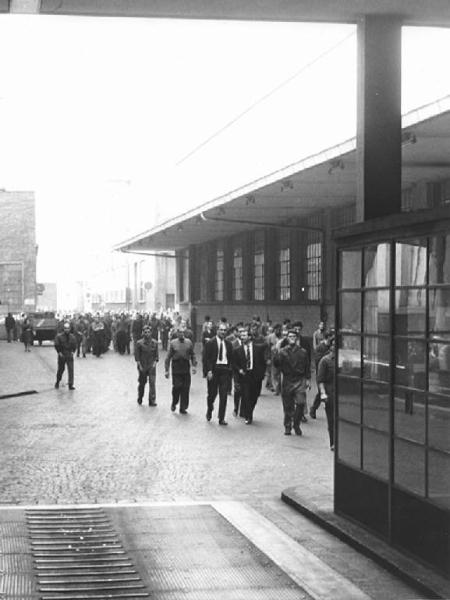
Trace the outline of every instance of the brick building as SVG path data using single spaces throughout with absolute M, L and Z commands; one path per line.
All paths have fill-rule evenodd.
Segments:
M 0 299 L 2 312 L 18 312 L 35 310 L 36 305 L 36 266 L 37 254 L 34 192 L 26 191 L 12 191 L 0 190 Z

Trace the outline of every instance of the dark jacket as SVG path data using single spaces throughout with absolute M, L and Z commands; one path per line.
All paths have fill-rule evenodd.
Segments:
M 58 353 L 61 353 L 65 356 L 69 356 L 76 351 L 77 347 L 77 343 L 75 335 L 69 332 L 70 333 L 61 332 L 56 335 L 54 343 L 55 349 Z
M 147 371 L 152 368 L 159 359 L 158 347 L 158 343 L 153 339 L 151 338 L 147 341 L 144 337 L 136 342 L 134 352 L 136 362 L 141 364 L 143 371 Z
M 213 371 L 216 365 L 218 358 L 218 345 L 217 336 L 207 341 L 205 345 L 204 355 L 205 367 L 206 372 Z M 232 345 L 228 340 L 223 340 L 226 349 L 227 359 L 227 363 L 226 367 L 231 368 L 232 354 Z
M 260 380 L 264 378 L 266 370 L 266 347 L 263 345 L 253 343 L 253 375 L 255 379 Z M 242 370 L 247 374 L 247 359 L 245 345 L 241 345 L 233 349 L 232 358 L 233 366 L 233 370 L 238 371 Z
M 283 375 L 282 386 L 283 390 L 287 390 L 291 387 L 295 387 L 295 385 L 303 379 L 310 379 L 311 374 L 310 367 L 310 363 L 307 352 L 305 349 L 296 344 L 292 347 L 289 345 L 281 349 L 274 359 L 274 363 L 281 371 Z

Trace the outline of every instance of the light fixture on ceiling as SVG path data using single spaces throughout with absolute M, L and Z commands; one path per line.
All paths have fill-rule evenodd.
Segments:
M 290 180 L 285 180 L 281 181 L 281 191 L 284 191 L 289 189 L 292 190 L 294 189 L 294 185 L 292 181 Z
M 179 232 L 183 230 L 183 226 L 181 223 L 177 225 L 176 230 L 179 231 Z
M 256 203 L 256 199 L 254 195 L 247 195 L 245 201 L 246 206 L 248 206 Z
M 334 171 L 338 169 L 343 170 L 345 167 L 344 161 L 341 159 L 334 159 L 329 162 L 328 174 L 331 175 Z
M 226 211 L 224 207 L 220 207 L 218 213 L 220 215 L 225 215 L 226 213 Z
M 417 142 L 417 138 L 415 133 L 411 131 L 404 131 L 401 136 L 401 140 L 402 146 L 410 144 L 414 144 Z

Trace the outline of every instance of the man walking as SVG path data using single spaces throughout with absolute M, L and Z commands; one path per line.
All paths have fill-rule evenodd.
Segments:
M 156 364 L 159 359 L 158 348 L 158 344 L 156 340 L 152 339 L 151 330 L 151 326 L 144 326 L 142 331 L 143 337 L 135 342 L 134 349 L 135 359 L 137 363 L 138 373 L 138 394 L 137 403 L 141 406 L 147 380 L 149 383 L 149 406 L 157 406 L 155 385 L 156 375 Z
M 207 410 L 206 417 L 207 421 L 211 420 L 214 407 L 214 401 L 219 393 L 219 410 L 218 415 L 219 421 L 219 425 L 225 426 L 228 424 L 225 420 L 228 390 L 230 386 L 232 347 L 231 343 L 225 339 L 227 332 L 227 324 L 222 320 L 219 325 L 216 336 L 209 340 L 205 346 L 205 366 L 207 381 Z
M 165 363 L 165 377 L 169 378 L 170 363 L 172 363 L 172 400 L 171 409 L 174 413 L 179 402 L 180 405 L 179 414 L 186 414 L 189 406 L 189 395 L 191 383 L 191 364 L 193 368 L 192 373 L 196 373 L 196 368 L 197 363 L 195 355 L 193 342 L 185 336 L 186 327 L 185 323 L 181 323 L 177 332 L 177 337 L 171 340 Z
M 55 385 L 54 388 L 58 389 L 66 365 L 67 365 L 69 390 L 74 390 L 74 364 L 73 355 L 77 348 L 77 341 L 75 335 L 71 331 L 71 326 L 69 322 L 65 320 L 63 327 L 63 331 L 57 334 L 54 343 L 54 347 L 58 354 L 58 365 Z
M 233 350 L 233 365 L 234 369 L 239 375 L 240 381 L 239 381 L 242 398 L 242 412 L 245 419 L 245 424 L 250 425 L 253 421 L 253 414 L 256 404 L 261 392 L 262 384 L 266 370 L 266 346 L 259 344 L 254 344 L 246 329 L 242 328 L 240 332 L 241 345 L 237 347 Z
M 297 436 L 302 434 L 300 424 L 306 402 L 306 392 L 310 387 L 310 363 L 307 351 L 298 344 L 297 332 L 293 329 L 288 331 L 287 340 L 287 346 L 281 349 L 275 358 L 275 362 L 283 375 L 281 392 L 283 404 L 285 435 L 291 435 L 292 425 Z
M 13 337 L 14 341 L 16 341 L 17 337 L 15 334 L 16 324 L 16 322 L 11 312 L 10 311 L 5 319 L 5 326 L 7 334 L 7 342 L 10 343 Z
M 329 352 L 323 356 L 318 365 L 317 380 L 320 395 L 320 399 L 325 402 L 325 408 L 327 420 L 330 446 L 330 450 L 334 452 L 334 402 L 335 390 L 334 386 L 335 376 L 335 342 L 333 338 L 331 343 Z

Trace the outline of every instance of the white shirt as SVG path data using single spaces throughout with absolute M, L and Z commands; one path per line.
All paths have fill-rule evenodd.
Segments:
M 250 363 L 247 367 L 247 370 L 252 370 L 253 368 L 253 346 L 252 342 L 249 342 L 247 346 L 246 344 L 244 347 L 246 359 L 246 365 L 248 361 L 247 354 L 247 349 L 248 349 L 250 361 Z
M 216 364 L 219 365 L 226 365 L 228 364 L 227 355 L 227 350 L 225 340 L 221 340 L 220 338 L 216 336 L 216 338 L 218 345 L 218 352 Z M 219 359 L 220 353 L 220 349 L 221 343 L 223 344 L 222 351 L 222 360 Z

